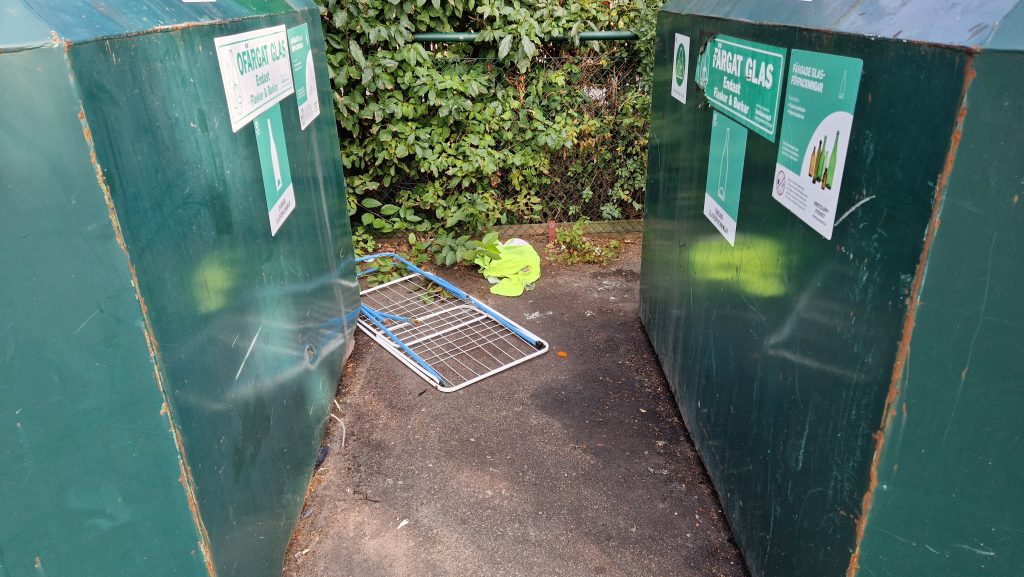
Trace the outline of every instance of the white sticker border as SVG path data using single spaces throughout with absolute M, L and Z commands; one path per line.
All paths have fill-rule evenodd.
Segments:
M 288 50 L 287 26 L 281 25 L 259 29 L 232 35 L 214 38 L 225 96 L 228 101 L 228 111 L 231 118 L 232 131 L 237 132 L 261 114 L 290 95 L 294 93 L 290 52 L 281 60 L 284 64 L 279 66 L 287 69 L 288 82 L 286 89 L 261 103 L 255 108 L 240 117 L 235 118 L 230 103 L 231 81 L 235 74 L 225 75 L 225 68 L 233 71 L 232 63 L 224 58 L 226 52 L 224 48 L 235 44 L 273 35 L 281 35 Z
M 686 103 L 688 87 L 690 62 L 690 38 L 684 34 L 675 33 L 675 41 L 672 53 L 672 74 L 670 80 L 672 97 L 684 104 Z M 677 67 L 678 62 L 676 56 L 680 45 L 684 46 L 686 58 L 684 74 L 684 79 L 681 87 L 677 86 L 675 80 L 677 73 Z

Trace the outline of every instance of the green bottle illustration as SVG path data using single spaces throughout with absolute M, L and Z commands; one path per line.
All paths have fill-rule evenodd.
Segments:
M 832 151 L 830 155 L 828 169 L 827 188 L 831 190 L 837 162 L 838 150 L 839 132 L 837 131 Z
M 808 177 L 812 178 L 813 182 L 814 172 L 814 168 L 816 165 L 816 161 L 818 150 L 816 146 L 811 150 L 810 160 L 808 166 Z
M 725 133 L 725 140 L 723 148 L 722 157 L 720 163 L 720 170 L 717 190 L 717 194 L 720 200 L 725 201 L 728 181 L 729 161 L 728 163 L 729 149 L 729 145 L 731 128 L 726 126 Z
M 821 149 L 821 154 L 819 154 L 818 163 L 816 174 L 816 182 L 820 182 L 823 178 L 824 172 L 826 166 L 827 144 L 827 136 L 825 136 L 823 142 Z
M 821 155 L 821 141 L 819 141 L 815 148 L 810 169 L 810 174 L 812 183 L 817 183 L 817 168 L 819 163 L 819 159 Z
M 271 120 L 267 117 L 267 128 L 269 136 L 270 152 L 272 164 L 273 174 L 275 182 L 275 191 L 280 190 L 282 186 L 282 176 L 273 129 L 271 125 Z

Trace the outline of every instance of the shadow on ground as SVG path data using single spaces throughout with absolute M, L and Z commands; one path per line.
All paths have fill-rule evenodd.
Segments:
M 706 475 L 688 437 L 638 317 L 639 245 L 635 238 L 618 260 L 605 267 L 582 265 L 566 267 L 545 261 L 544 275 L 535 290 L 513 300 L 488 294 L 486 281 L 470 270 L 444 271 L 442 275 L 548 341 L 550 353 L 455 393 L 440 394 L 361 334 L 338 395 L 346 430 L 343 449 L 341 425 L 332 423 L 325 441 L 332 453 L 315 477 L 286 559 L 285 577 L 512 576 L 747 576 Z M 530 239 L 541 250 L 543 239 Z

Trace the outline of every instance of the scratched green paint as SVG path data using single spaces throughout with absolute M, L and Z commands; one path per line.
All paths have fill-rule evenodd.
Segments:
M 110 8 L 83 1 L 29 0 L 38 34 L 15 52 L 0 46 L 0 192 L 6 208 L 0 212 L 0 261 L 8 288 L 0 294 L 0 378 L 0 575 L 7 577 L 130 575 L 189 577 L 207 575 L 200 535 L 180 480 L 179 455 L 163 404 L 166 399 L 191 470 L 200 520 L 208 535 L 213 567 L 219 577 L 276 577 L 303 500 L 352 331 L 358 301 L 337 136 L 333 123 L 314 123 L 301 132 L 292 96 L 281 104 L 297 207 L 274 238 L 269 233 L 260 159 L 253 129 L 232 133 L 212 39 L 267 26 L 308 24 L 315 69 L 326 72 L 318 9 L 310 2 L 260 2 L 258 10 L 230 0 L 199 4 L 142 0 Z M 84 116 L 120 230 L 114 230 L 79 116 Z M 137 290 L 146 305 L 156 358 L 151 360 Z M 318 76 L 319 99 L 329 98 L 329 80 Z M 73 42 L 53 44 L 51 31 Z M 0 13 L 7 9 L 13 0 L 0 0 Z
M 959 13 L 963 7 L 943 2 L 906 2 L 898 19 L 876 6 L 851 11 L 852 1 L 821 7 L 799 3 L 771 7 L 753 0 L 730 3 L 669 1 L 659 18 L 641 287 L 641 316 L 753 577 L 981 576 L 1016 577 L 1024 563 L 1023 501 L 1020 429 L 1024 426 L 1024 367 L 1016 350 L 1024 338 L 1024 310 L 1017 292 L 1024 267 L 1024 176 L 1015 157 L 1024 146 L 1020 132 L 1007 128 L 1024 123 L 1019 94 L 1024 12 L 1017 1 L 976 6 L 969 26 L 924 17 L 932 12 Z M 670 97 L 673 37 L 678 33 L 703 42 L 719 33 L 783 48 L 859 59 L 863 66 L 833 239 L 822 238 L 770 196 L 780 145 L 757 138 L 748 139 L 743 183 L 764 182 L 764 190 L 743 189 L 743 229 L 733 249 L 714 236 L 702 214 L 712 116 L 698 94 L 684 107 Z M 936 221 L 938 228 L 929 253 L 924 242 L 933 213 L 938 177 L 946 168 L 965 83 L 972 75 L 963 130 Z M 896 397 L 872 487 L 872 462 L 895 370 Z M 898 40 L 869 36 L 877 30 L 902 31 Z M 916 315 L 910 334 L 902 334 L 910 312 Z M 921 299 L 915 312 L 908 307 L 912 296 Z M 904 42 L 904 36 L 936 42 Z M 872 508 L 861 509 L 870 492 Z M 926 82 L 928 99 L 918 98 Z
M 113 232 L 78 115 L 80 99 L 69 77 L 70 67 L 62 46 L 53 46 L 46 28 L 27 42 L 41 47 L 0 54 L 0 179 L 0 247 L 0 270 L 4 270 L 4 287 L 0 294 L 0 489 L 0 575 L 6 577 L 132 575 L 159 577 L 198 577 L 205 574 L 202 557 L 193 553 L 200 542 L 179 477 L 178 454 L 161 409 L 163 402 L 143 334 L 141 312 L 132 287 L 128 264 Z
M 982 51 L 974 59 L 975 76 L 967 96 L 969 106 L 923 283 L 905 372 L 900 376 L 897 409 L 878 471 L 880 488 L 876 493 L 861 553 L 859 575 L 960 577 L 968 575 L 1019 576 L 1024 565 L 1024 465 L 1021 460 L 1024 413 L 1024 357 L 1018 353 L 1024 338 L 1024 302 L 1019 297 L 1024 258 L 1024 181 L 1018 157 L 1024 145 L 1022 132 L 1006 128 L 1024 125 L 1024 107 L 1005 96 L 1024 91 L 1024 82 L 1016 72 L 1024 63 L 1024 14 L 1018 7 L 1016 27 L 1010 18 L 1000 27 L 1001 33 L 1017 34 L 1013 52 Z

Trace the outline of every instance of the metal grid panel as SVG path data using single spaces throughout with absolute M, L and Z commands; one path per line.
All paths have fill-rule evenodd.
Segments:
M 439 372 L 444 379 L 453 383 L 473 381 L 490 375 L 533 356 L 538 350 L 489 316 L 481 315 L 470 322 L 461 324 L 453 330 L 436 334 L 417 343 L 410 348 Z
M 391 282 L 361 291 L 362 303 L 377 311 L 397 316 L 423 319 L 453 306 L 461 305 L 462 301 L 429 280 L 418 274 L 411 274 Z
M 546 352 L 547 344 L 538 338 L 538 347 L 526 341 L 511 328 L 523 329 L 499 313 L 484 310 L 472 303 L 458 298 L 423 276 L 413 274 L 362 292 L 363 305 L 388 317 L 380 321 L 387 332 L 363 313 L 358 321 L 358 327 L 415 372 L 444 393 L 457 390 Z

